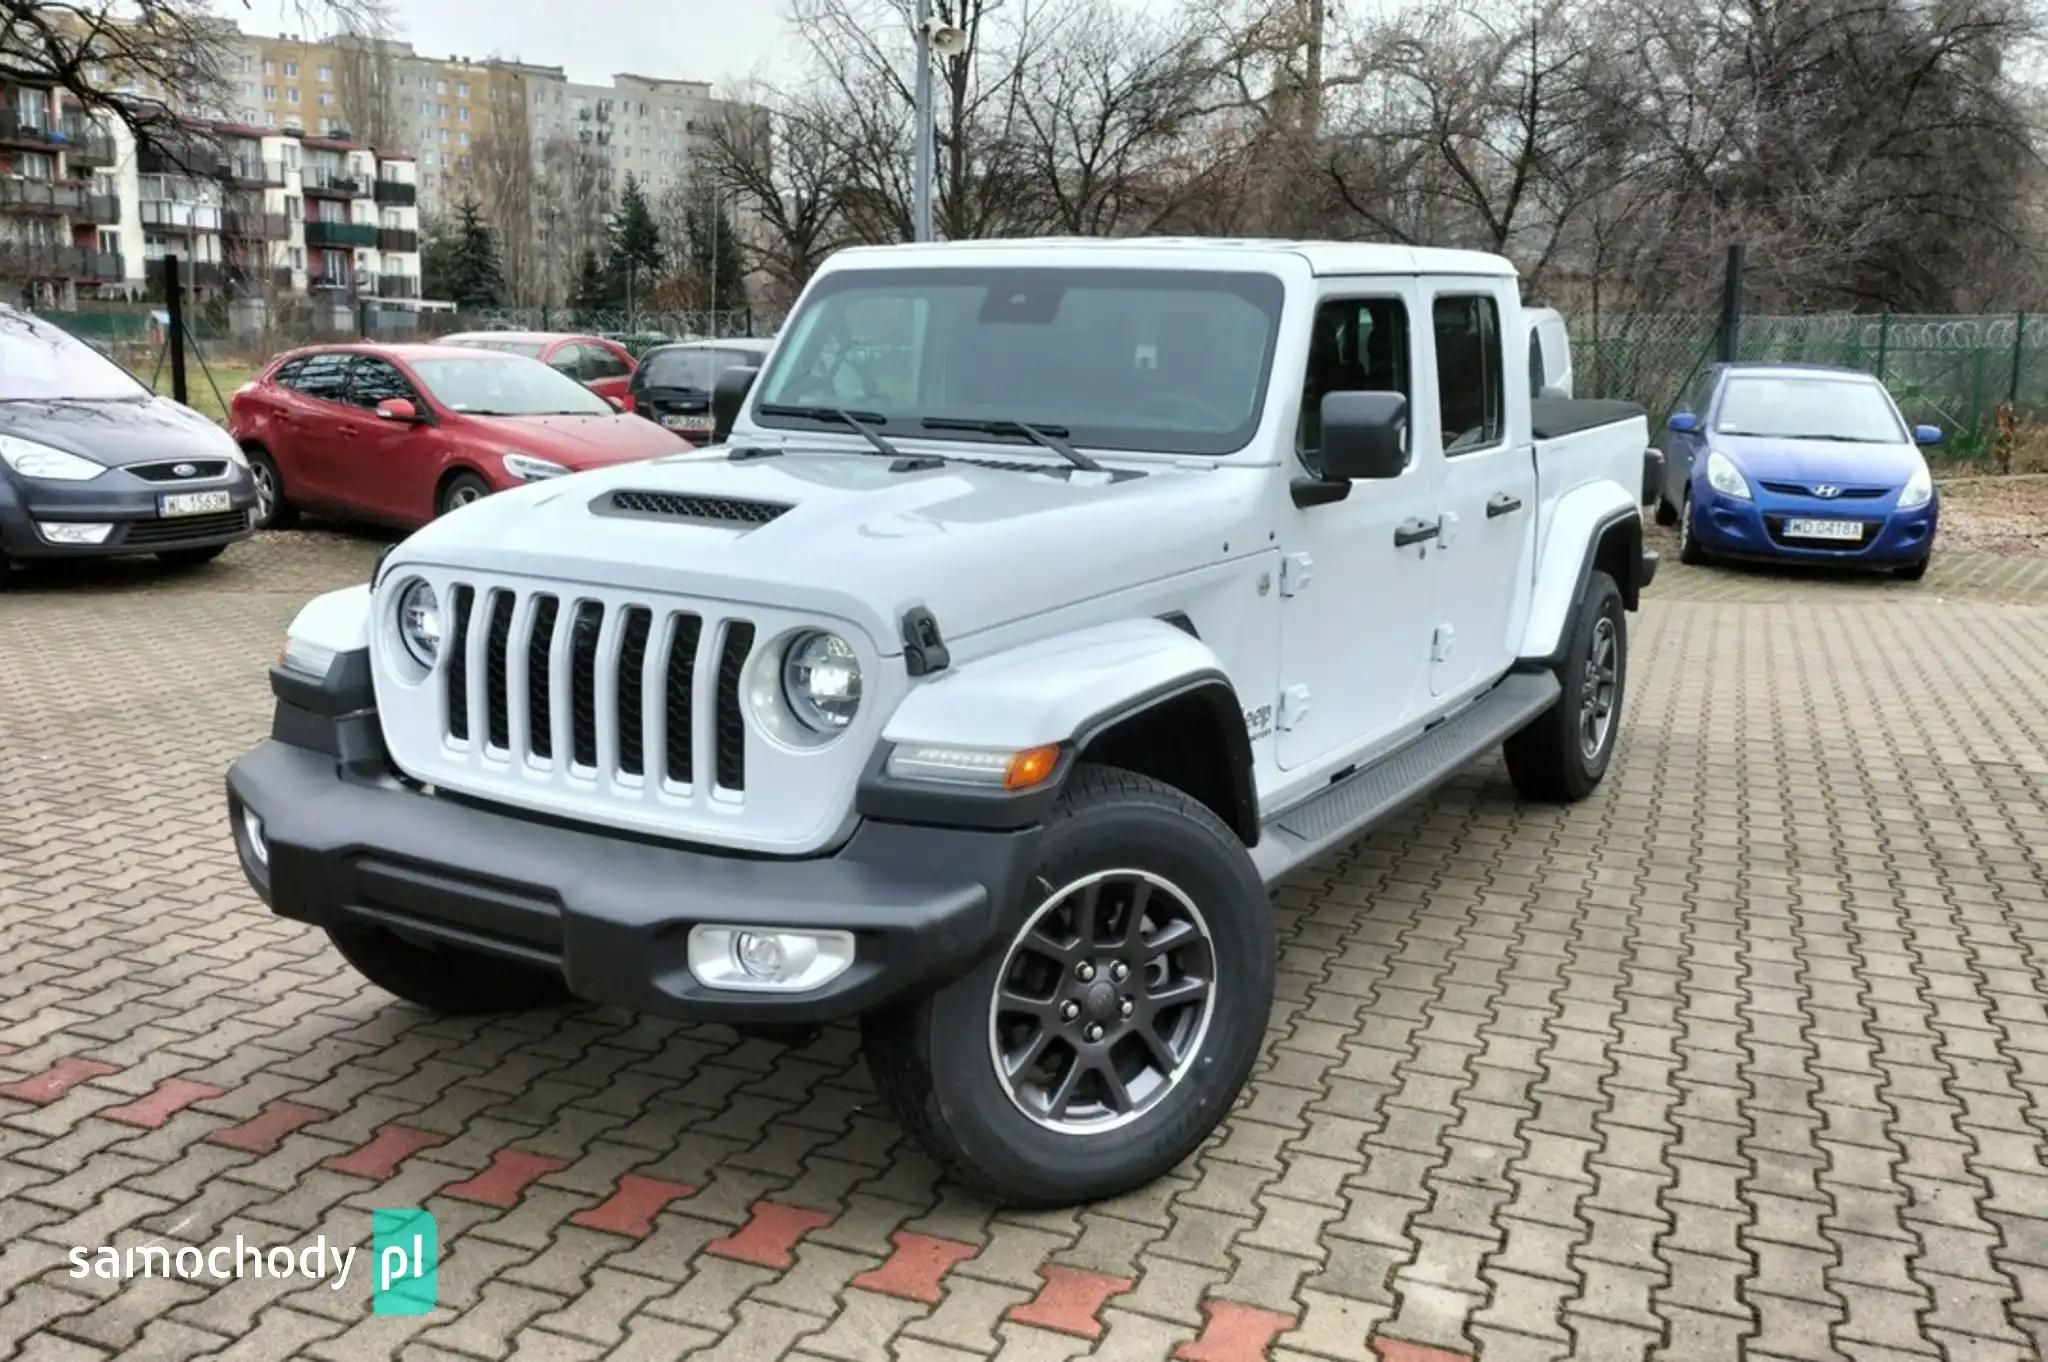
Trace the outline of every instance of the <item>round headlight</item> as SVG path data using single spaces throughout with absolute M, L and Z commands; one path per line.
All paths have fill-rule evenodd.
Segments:
M 399 596 L 398 609 L 399 636 L 408 652 L 421 666 L 431 668 L 437 658 L 443 635 L 442 618 L 435 593 L 428 583 L 416 580 L 405 587 Z
M 803 725 L 818 733 L 836 733 L 850 725 L 861 699 L 861 671 L 852 645 L 834 633 L 810 632 L 795 638 L 786 651 L 783 666 L 783 691 L 790 710 Z

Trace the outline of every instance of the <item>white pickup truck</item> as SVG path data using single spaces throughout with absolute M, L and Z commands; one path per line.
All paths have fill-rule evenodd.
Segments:
M 1231 1105 L 1259 1053 L 1275 985 L 1270 886 L 1498 745 L 1523 796 L 1570 801 L 1592 791 L 1612 759 L 1626 682 L 1626 616 L 1654 571 L 1638 514 L 1648 430 L 1633 406 L 1531 399 L 1527 326 L 1510 265 L 1493 255 L 1354 244 L 1015 241 L 846 251 L 820 271 L 760 371 L 731 370 L 718 394 L 730 437 L 712 449 L 530 485 L 450 514 L 394 547 L 369 584 L 317 598 L 296 618 L 277 669 L 274 732 L 228 774 L 231 828 L 247 877 L 277 913 L 320 926 L 364 976 L 426 1008 L 487 1011 L 579 998 L 680 1018 L 779 1028 L 859 1016 L 875 1078 L 911 1131 L 960 1179 L 1007 1203 L 1051 1206 L 1141 1185 L 1190 1153 Z

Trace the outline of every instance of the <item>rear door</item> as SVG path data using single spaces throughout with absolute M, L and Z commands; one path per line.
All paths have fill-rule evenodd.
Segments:
M 1412 279 L 1324 280 L 1312 325 L 1296 441 L 1301 477 L 1321 478 L 1320 400 L 1330 391 L 1402 391 L 1411 406 L 1410 459 L 1398 478 L 1353 482 L 1341 500 L 1290 508 L 1281 533 L 1281 690 L 1275 716 L 1277 763 L 1287 771 L 1358 752 L 1393 735 L 1417 716 L 1427 670 L 1437 575 L 1433 545 L 1413 532 L 1417 521 L 1434 515 L 1441 464 L 1437 451 L 1415 433 L 1433 430 L 1433 395 L 1413 391 L 1420 296 Z
M 298 362 L 279 378 L 285 395 L 278 414 L 281 433 L 272 452 L 278 464 L 286 492 L 296 501 L 336 504 L 346 483 L 342 447 L 347 438 L 339 424 L 350 416 L 344 404 L 351 357 L 347 352 L 324 352 Z
M 379 519 L 414 524 L 431 518 L 433 511 L 435 430 L 429 425 L 385 420 L 375 414 L 378 403 L 391 399 L 409 399 L 422 413 L 428 409 L 421 395 L 391 362 L 375 356 L 356 356 L 347 393 L 350 412 L 343 425 L 345 434 L 339 475 L 346 480 L 350 504 Z
M 1491 683 L 1513 663 L 1533 583 L 1536 472 L 1527 386 L 1529 367 L 1524 353 L 1508 354 L 1503 321 L 1516 313 L 1515 283 L 1511 278 L 1459 277 L 1424 281 L 1437 385 L 1434 429 L 1415 428 L 1415 439 L 1437 450 L 1442 466 L 1436 619 L 1431 632 L 1429 692 L 1438 701 L 1453 699 L 1476 686 Z

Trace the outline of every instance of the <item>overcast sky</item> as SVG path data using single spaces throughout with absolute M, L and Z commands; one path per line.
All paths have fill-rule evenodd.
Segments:
M 723 86 L 774 70 L 788 35 L 782 0 L 392 0 L 397 37 L 410 41 L 423 56 L 501 57 L 566 67 L 571 80 L 602 83 L 621 70 L 649 76 L 711 80 Z M 245 31 L 272 33 L 303 32 L 307 7 L 288 0 L 250 0 L 246 9 L 232 1 L 223 7 Z

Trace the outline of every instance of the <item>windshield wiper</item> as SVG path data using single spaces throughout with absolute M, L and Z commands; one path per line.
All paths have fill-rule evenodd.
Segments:
M 1039 425 L 1013 420 L 985 420 L 961 418 L 927 417 L 920 422 L 927 429 L 966 431 L 996 435 L 1017 434 L 1060 455 L 1076 467 L 1088 472 L 1102 472 L 1102 466 L 1089 456 L 1076 449 L 1063 438 L 1069 433 L 1066 427 L 1054 425 Z
M 892 458 L 901 460 L 907 458 L 901 450 L 871 427 L 871 423 L 882 424 L 888 419 L 879 413 L 862 410 L 850 410 L 836 407 L 770 403 L 759 404 L 756 410 L 763 415 L 792 417 L 845 425 L 858 433 L 878 451 Z

